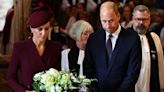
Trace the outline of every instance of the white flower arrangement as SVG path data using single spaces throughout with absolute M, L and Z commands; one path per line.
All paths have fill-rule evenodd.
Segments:
M 91 84 L 92 81 L 96 81 L 96 79 L 89 79 L 84 76 L 76 76 L 72 73 L 64 71 L 59 71 L 55 69 L 51 68 L 49 70 L 42 72 L 40 72 L 34 75 L 33 80 L 34 80 L 33 85 L 34 88 L 36 92 L 73 92 L 71 91 L 75 92 L 79 92 L 81 90 L 82 92 L 86 92 L 87 91 L 87 87 L 86 86 Z

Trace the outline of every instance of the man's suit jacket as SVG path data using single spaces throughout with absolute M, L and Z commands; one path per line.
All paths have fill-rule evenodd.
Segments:
M 97 31 L 91 35 L 90 36 L 86 47 L 84 63 L 84 75 L 85 75 L 89 78 L 97 78 L 98 80 L 99 81 L 95 84 L 93 84 L 97 91 L 98 92 L 134 92 L 135 84 L 138 78 L 141 65 L 141 48 L 140 39 L 137 33 L 133 31 L 128 31 L 122 28 L 121 29 L 121 30 L 117 40 L 116 43 L 115 47 L 113 51 L 110 63 L 111 64 L 107 67 L 106 62 L 107 64 L 107 60 L 106 45 L 105 47 L 106 41 L 105 43 L 106 38 L 106 34 L 104 30 L 101 30 Z
M 61 44 L 59 44 L 59 43 L 47 40 L 45 46 L 45 50 L 42 56 L 41 57 L 38 53 L 35 45 L 31 39 L 29 39 L 27 40 L 22 42 L 16 43 L 15 42 L 13 52 L 9 66 L 7 75 L 7 79 L 8 85 L 12 88 L 14 92 L 25 92 L 25 90 L 32 90 L 33 76 L 37 73 L 46 70 L 50 68 L 54 68 L 60 70 L 60 66 L 61 50 Z M 19 71 L 19 82 L 17 79 L 17 75 Z

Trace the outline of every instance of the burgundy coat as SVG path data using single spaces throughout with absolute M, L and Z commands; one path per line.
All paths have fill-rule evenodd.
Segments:
M 14 45 L 13 52 L 9 66 L 7 75 L 7 79 L 8 85 L 12 88 L 14 92 L 25 92 L 25 90 L 32 90 L 33 76 L 37 73 L 46 70 L 50 68 L 54 68 L 60 70 L 61 66 L 60 62 L 61 56 L 61 44 L 48 40 L 47 39 L 45 46 L 46 44 L 45 50 L 42 56 L 39 55 L 35 46 L 35 45 L 31 39 L 29 39 L 27 40 L 19 43 L 15 43 Z M 17 76 L 19 73 L 19 81 L 17 80 Z

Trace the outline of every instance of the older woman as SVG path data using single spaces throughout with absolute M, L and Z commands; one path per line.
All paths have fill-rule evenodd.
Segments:
M 7 76 L 8 85 L 11 87 L 14 92 L 34 92 L 32 87 L 33 79 L 34 74 L 48 69 L 52 67 L 57 69 L 60 70 L 61 49 L 61 44 L 48 40 L 47 38 L 51 29 L 52 29 L 51 25 L 50 20 L 52 17 L 53 16 L 48 7 L 44 6 L 41 6 L 37 8 L 33 10 L 33 11 L 29 17 L 29 21 L 28 21 L 31 32 L 33 34 L 32 38 L 26 40 L 22 42 L 15 43 L 14 46 L 14 47 L 11 60 L 9 66 Z M 17 75 L 19 71 L 19 76 L 20 80 L 17 80 Z
M 80 21 L 75 22 L 70 29 L 68 34 L 69 34 L 71 38 L 73 38 L 76 42 L 76 46 L 75 46 L 72 48 L 63 50 L 62 53 L 62 59 L 61 64 L 62 70 L 64 70 L 74 72 L 78 74 L 79 75 L 83 75 L 83 67 L 82 65 L 84 57 L 84 50 L 89 36 L 93 31 L 93 29 L 91 25 L 87 22 L 83 20 L 78 20 Z

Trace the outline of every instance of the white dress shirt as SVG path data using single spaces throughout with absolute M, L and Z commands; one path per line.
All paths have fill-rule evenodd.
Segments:
M 118 37 L 121 30 L 121 26 L 119 25 L 118 29 L 113 33 L 112 34 L 111 41 L 112 43 L 112 50 L 114 50 L 116 43 Z M 106 43 L 108 39 L 110 34 L 112 33 L 110 33 L 106 31 Z

